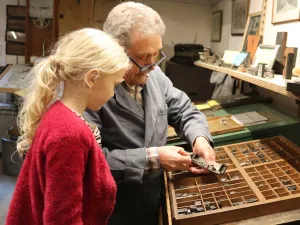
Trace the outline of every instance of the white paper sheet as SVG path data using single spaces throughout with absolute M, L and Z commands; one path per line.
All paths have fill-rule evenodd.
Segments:
M 0 88 L 5 88 L 22 89 L 26 87 L 26 82 L 28 77 L 27 77 L 31 68 L 31 67 L 23 65 L 13 65 L 10 69 L 0 80 Z

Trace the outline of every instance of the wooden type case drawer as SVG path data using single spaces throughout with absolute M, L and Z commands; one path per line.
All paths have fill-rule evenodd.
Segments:
M 223 146 L 215 149 L 217 158 L 217 162 L 226 164 L 228 168 L 224 176 L 211 174 L 191 177 L 176 173 L 170 173 L 165 175 L 165 182 L 167 202 L 167 208 L 169 212 L 169 224 L 179 225 L 216 224 L 230 222 L 292 209 L 300 208 L 300 148 L 282 136 L 279 136 L 270 138 Z

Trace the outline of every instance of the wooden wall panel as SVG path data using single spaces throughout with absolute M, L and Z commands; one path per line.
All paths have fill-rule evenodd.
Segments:
M 120 3 L 120 1 L 118 0 L 94 0 L 93 8 L 92 19 L 91 24 L 92 22 L 92 27 L 96 27 L 97 28 L 102 29 L 105 21 L 109 13 L 113 7 Z
M 25 63 L 29 63 L 30 61 L 30 57 L 33 56 L 38 56 L 38 57 L 42 56 L 43 52 L 43 44 L 44 42 L 45 50 L 45 56 L 49 49 L 56 41 L 58 36 L 57 25 L 58 25 L 57 20 L 57 13 L 58 1 L 60 0 L 53 0 L 53 19 L 51 19 L 50 23 L 47 27 L 41 28 L 36 27 L 33 23 L 33 21 L 31 17 L 29 17 L 29 6 L 30 0 L 26 0 L 26 31 L 25 54 Z
M 91 21 L 93 4 L 93 0 L 82 0 L 78 1 L 72 0 L 60 0 L 58 8 L 58 30 L 60 36 L 71 31 L 86 27 L 90 27 L 91 25 Z
M 49 26 L 45 28 L 39 28 L 35 26 L 30 18 L 28 22 L 28 27 L 26 31 L 27 36 L 26 49 L 27 50 L 25 59 L 27 63 L 30 59 L 30 56 L 42 56 L 43 50 L 43 43 L 45 43 L 45 50 L 48 50 L 52 43 L 52 20 Z
M 61 0 L 59 4 L 58 11 L 59 34 L 60 36 L 68 32 L 86 27 L 92 27 L 102 29 L 106 18 L 111 9 L 115 6 L 121 2 L 118 0 L 80 0 L 80 2 L 73 0 Z

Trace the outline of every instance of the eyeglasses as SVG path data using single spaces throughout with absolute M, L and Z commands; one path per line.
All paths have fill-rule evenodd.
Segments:
M 132 62 L 133 63 L 138 67 L 141 73 L 148 71 L 153 67 L 158 66 L 166 57 L 162 50 L 159 50 L 161 55 L 162 56 L 160 60 L 155 63 L 143 66 L 140 66 L 133 58 L 129 56 L 129 58 Z

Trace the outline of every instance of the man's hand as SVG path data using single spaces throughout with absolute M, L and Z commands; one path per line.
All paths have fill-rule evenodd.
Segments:
M 188 153 L 184 151 L 184 149 L 180 147 L 174 146 L 162 146 L 157 148 L 157 151 L 159 156 L 159 160 L 161 167 L 169 171 L 180 170 L 188 170 L 188 167 L 189 169 L 191 163 L 191 159 Z
M 215 161 L 215 153 L 213 149 L 210 145 L 205 137 L 200 136 L 196 138 L 193 149 L 193 152 L 202 157 L 206 160 L 207 164 L 213 164 Z M 197 167 L 192 165 L 188 170 L 189 171 L 193 173 L 198 173 L 196 174 L 204 173 L 208 173 L 209 171 L 205 169 Z

